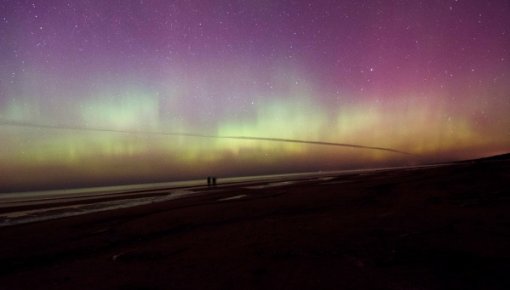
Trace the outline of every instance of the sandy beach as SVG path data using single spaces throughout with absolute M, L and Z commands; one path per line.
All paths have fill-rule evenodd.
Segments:
M 436 167 L 379 171 L 329 176 L 303 178 L 290 181 L 261 182 L 194 189 L 192 193 L 178 198 L 50 220 L 0 227 L 0 284 L 2 289 L 510 289 L 510 248 L 510 159 L 501 159 L 459 163 Z M 133 198 L 161 198 L 170 195 L 163 189 L 153 192 L 133 193 Z M 26 205 L 15 210 L 35 210 L 41 206 Z M 111 202 L 115 199 L 101 199 L 93 202 Z M 2 214 L 14 210 L 3 207 Z

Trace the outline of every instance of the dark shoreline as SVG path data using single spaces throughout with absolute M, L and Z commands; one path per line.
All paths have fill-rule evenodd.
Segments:
M 373 173 L 384 171 L 404 170 L 417 170 L 432 167 L 438 167 L 450 165 L 455 163 L 445 163 L 443 164 L 437 164 L 403 167 L 394 167 L 363 169 L 357 169 L 333 171 L 293 173 L 268 175 L 236 177 L 224 177 L 220 179 L 220 183 L 212 187 L 203 180 L 194 180 L 146 184 L 121 185 L 101 187 L 92 187 L 68 189 L 36 191 L 5 193 L 0 195 L 0 227 L 5 225 L 2 221 L 2 214 L 7 213 L 14 213 L 20 211 L 41 210 L 64 206 L 81 205 L 121 200 L 129 201 L 140 198 L 165 196 L 179 190 L 189 190 L 195 192 L 207 191 L 213 189 L 223 189 L 227 187 L 270 184 L 285 181 L 299 182 L 305 180 L 340 177 L 362 174 Z
M 142 206 L 22 225 L 0 228 L 0 284 L 2 289 L 510 289 L 510 278 L 507 274 L 510 262 L 510 160 L 466 162 L 443 167 L 376 172 L 338 176 L 332 180 L 305 179 L 293 184 L 272 187 L 250 188 L 241 185 L 206 190 L 190 197 Z M 231 200 L 219 200 L 241 196 Z

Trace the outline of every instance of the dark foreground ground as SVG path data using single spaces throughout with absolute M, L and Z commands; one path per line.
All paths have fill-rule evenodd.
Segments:
M 490 160 L 482 162 L 461 163 L 444 167 L 413 170 L 400 170 L 341 176 L 331 180 L 303 180 L 295 184 L 263 188 L 232 187 L 219 190 L 215 188 L 196 196 L 145 206 L 36 223 L 0 228 L 0 289 L 510 289 L 510 160 Z M 245 198 L 217 201 L 224 198 L 246 194 Z

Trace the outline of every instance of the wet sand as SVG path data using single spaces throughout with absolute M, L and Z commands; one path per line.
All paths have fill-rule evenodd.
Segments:
M 207 188 L 183 198 L 134 207 L 7 227 L 0 227 L 0 289 L 510 289 L 510 159 L 459 163 L 442 167 L 407 170 L 403 169 L 368 173 L 343 175 L 329 178 L 305 178 L 297 181 Z

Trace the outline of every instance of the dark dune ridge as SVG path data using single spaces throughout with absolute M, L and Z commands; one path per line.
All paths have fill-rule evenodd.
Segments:
M 503 157 L 418 169 L 403 169 L 299 180 L 295 183 L 281 183 L 270 186 L 242 185 L 206 189 L 190 197 L 147 205 L 48 221 L 0 228 L 0 288 L 5 289 L 510 289 L 510 171 L 509 155 Z

